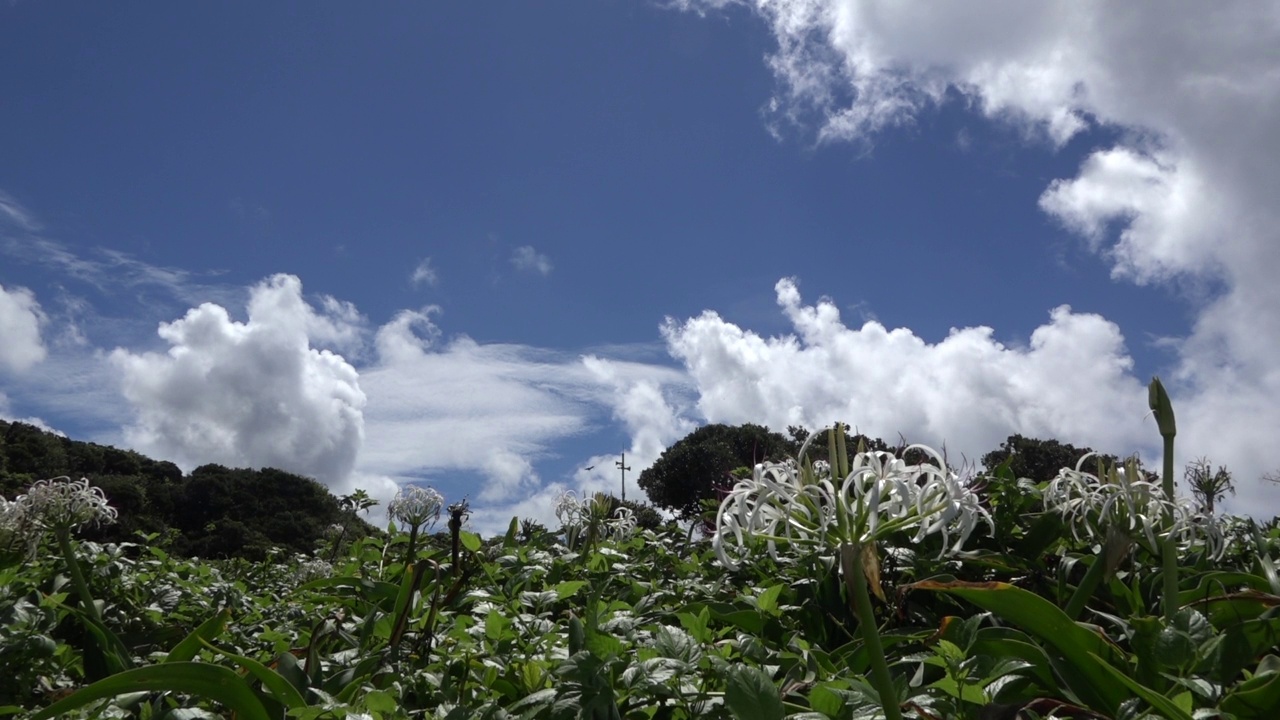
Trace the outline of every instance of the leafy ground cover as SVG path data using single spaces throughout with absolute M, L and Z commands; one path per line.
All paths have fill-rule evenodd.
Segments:
M 841 450 L 833 434 L 828 459 L 759 466 L 717 508 L 714 539 L 675 529 L 645 530 L 607 499 L 564 498 L 556 533 L 514 519 L 506 535 L 484 539 L 465 530 L 466 503 L 449 506 L 434 492 L 407 492 L 390 509 L 402 528 L 349 541 L 339 532 L 312 554 L 228 561 L 179 560 L 151 542 L 98 544 L 76 539 L 86 522 L 111 520 L 112 511 L 87 483 L 45 482 L 0 510 L 0 713 L 46 718 L 500 718 L 1045 718 L 1275 718 L 1280 704 L 1280 582 L 1275 569 L 1279 535 L 1238 519 L 1207 517 L 1174 502 L 1133 466 L 1093 475 L 1067 467 L 1051 483 L 1031 483 L 1003 471 L 961 483 L 940 460 L 908 465 L 888 454 Z M 427 533 L 445 517 L 448 533 Z

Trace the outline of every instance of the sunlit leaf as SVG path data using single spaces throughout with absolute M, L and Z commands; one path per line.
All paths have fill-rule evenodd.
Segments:
M 745 665 L 737 665 L 730 669 L 725 696 L 725 703 L 738 720 L 781 720 L 786 715 L 777 686 L 761 669 Z
M 464 530 L 459 532 L 459 538 L 462 545 L 470 552 L 476 552 L 480 550 L 482 544 L 478 535 Z

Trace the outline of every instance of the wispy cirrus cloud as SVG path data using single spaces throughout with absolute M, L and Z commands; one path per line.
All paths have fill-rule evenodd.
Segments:
M 439 276 L 437 271 L 433 266 L 430 257 L 426 257 L 416 266 L 410 278 L 412 284 L 415 286 L 425 285 L 433 287 L 437 286 L 439 281 Z
M 3 190 L 0 190 L 0 229 L 7 225 L 21 232 L 32 233 L 40 231 L 42 227 L 37 218 L 31 213 L 15 198 Z
M 553 264 L 548 256 L 535 250 L 532 246 L 519 246 L 512 252 L 511 262 L 517 269 L 523 272 L 532 272 L 547 277 L 553 269 Z

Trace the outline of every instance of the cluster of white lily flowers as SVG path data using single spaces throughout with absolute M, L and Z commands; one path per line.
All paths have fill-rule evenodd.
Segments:
M 1161 541 L 1171 536 L 1180 552 L 1201 544 L 1212 559 L 1220 559 L 1227 549 L 1221 519 L 1201 512 L 1186 498 L 1167 499 L 1160 484 L 1143 479 L 1136 465 L 1103 472 L 1103 477 L 1079 470 L 1089 455 L 1085 455 L 1074 469 L 1064 467 L 1043 493 L 1046 509 L 1060 514 L 1066 519 L 1077 542 L 1104 543 L 1118 533 L 1128 540 L 1142 542 L 1148 550 L 1158 554 Z
M 389 518 L 414 528 L 431 527 L 437 522 L 444 505 L 444 498 L 439 492 L 432 488 L 413 485 L 406 485 L 400 489 L 395 497 L 387 506 L 387 514 Z
M 738 560 L 748 549 L 752 538 L 765 539 L 769 553 L 777 559 L 779 543 L 830 552 L 843 545 L 867 545 L 897 532 L 914 530 L 916 543 L 931 534 L 942 534 L 945 555 L 958 552 L 980 522 L 995 530 L 990 517 L 970 488 L 948 467 L 940 454 L 925 445 L 912 445 L 904 453 L 918 449 L 934 462 L 910 464 L 888 452 L 861 452 L 849 458 L 849 473 L 843 478 L 831 476 L 830 464 L 820 461 L 802 468 L 794 461 L 756 464 L 752 477 L 739 481 L 724 499 L 717 514 L 713 546 L 721 563 L 732 570 L 738 568 Z
M 117 518 L 117 511 L 109 505 L 104 493 L 100 488 L 91 485 L 87 479 L 72 481 L 68 476 L 38 480 L 23 494 L 10 501 L 0 495 L 0 555 L 34 552 L 42 531 L 66 532 L 84 525 L 114 523 Z
M 600 518 L 600 509 L 607 508 L 608 498 L 601 493 L 591 498 L 580 498 L 570 489 L 559 496 L 554 507 L 556 516 L 566 530 L 570 532 L 579 532 L 595 519 L 599 519 L 609 537 L 619 541 L 630 538 L 637 528 L 637 521 L 632 510 L 625 507 L 618 507 L 610 518 Z
M 292 574 L 292 578 L 295 583 L 302 584 L 313 580 L 330 577 L 333 573 L 333 566 L 328 562 L 322 559 L 316 558 L 310 558 L 300 561 Z

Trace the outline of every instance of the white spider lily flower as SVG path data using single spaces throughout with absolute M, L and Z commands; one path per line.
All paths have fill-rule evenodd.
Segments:
M 637 528 L 638 522 L 633 511 L 629 508 L 619 506 L 614 514 L 614 517 L 607 522 L 610 534 L 614 538 L 618 540 L 625 540 L 630 538 Z
M 104 492 L 99 488 L 91 485 L 86 478 L 74 482 L 67 476 L 36 481 L 25 494 L 18 497 L 15 502 L 22 506 L 22 512 L 25 518 L 39 527 L 61 531 L 67 531 L 86 524 L 110 524 L 117 520 L 117 511 L 109 505 Z
M 971 490 L 949 471 L 939 453 L 924 445 L 912 445 L 906 451 L 919 450 L 937 463 L 909 464 L 887 452 L 861 452 L 850 458 L 848 476 L 837 480 L 810 470 L 797 472 L 793 466 L 780 463 L 757 464 L 752 477 L 738 482 L 719 507 L 713 546 L 721 563 L 732 570 L 738 566 L 729 551 L 732 545 L 740 555 L 750 537 L 764 538 L 769 554 L 776 559 L 778 542 L 830 551 L 840 546 L 869 544 L 898 531 L 916 530 L 916 542 L 931 534 L 942 534 L 944 542 L 943 554 L 959 552 L 976 526 L 982 521 L 994 530 L 992 520 Z
M 293 581 L 300 584 L 318 579 L 330 577 L 333 573 L 333 566 L 325 560 L 316 558 L 301 561 L 292 574 Z
M 410 485 L 401 488 L 395 497 L 387 506 L 388 517 L 415 528 L 432 526 L 438 519 L 444 504 L 444 497 L 433 488 Z
M 36 546 L 36 535 L 30 529 L 25 506 L 17 500 L 9 501 L 0 495 L 0 561 L 7 557 L 33 556 Z
M 570 527 L 580 525 L 582 521 L 584 512 L 583 504 L 571 489 L 561 494 L 557 499 L 554 510 L 557 518 L 565 527 Z
M 1159 554 L 1162 539 L 1172 536 L 1179 551 L 1185 551 L 1198 544 L 1203 544 L 1210 558 L 1220 559 L 1226 549 L 1221 524 L 1218 518 L 1201 513 L 1185 498 L 1168 499 L 1159 484 L 1143 479 L 1135 464 L 1103 473 L 1103 477 L 1079 470 L 1090 455 L 1085 455 L 1077 464 L 1076 469 L 1063 468 L 1043 493 L 1045 508 L 1059 514 L 1067 521 L 1076 542 L 1105 543 L 1118 532 L 1131 541 L 1140 541 L 1152 554 Z

